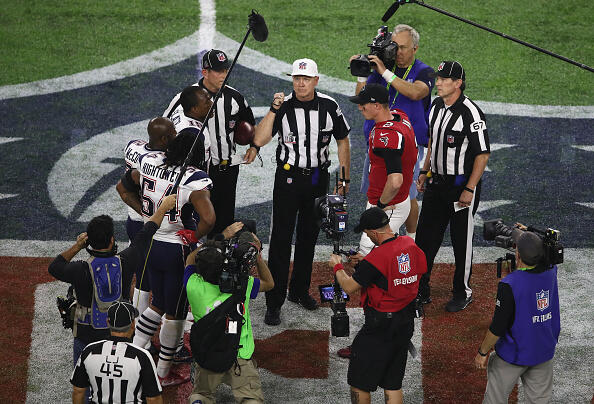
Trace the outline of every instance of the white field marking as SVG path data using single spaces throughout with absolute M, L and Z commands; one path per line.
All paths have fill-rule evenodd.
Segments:
M 495 152 L 495 151 L 503 149 L 518 146 L 515 144 L 507 144 L 494 143 L 490 144 L 490 149 L 491 153 Z M 492 170 L 487 166 L 485 169 L 486 172 L 490 172 Z
M 590 152 L 594 152 L 594 145 L 573 145 L 572 147 L 582 150 Z
M 0 137 L 0 144 L 8 143 L 12 142 L 19 141 L 23 140 L 25 138 L 17 137 Z
M 576 204 L 593 209 L 594 209 L 594 203 L 592 202 L 575 202 Z
M 18 194 L 0 194 L 0 201 L 1 199 L 5 199 L 12 198 L 18 196 Z

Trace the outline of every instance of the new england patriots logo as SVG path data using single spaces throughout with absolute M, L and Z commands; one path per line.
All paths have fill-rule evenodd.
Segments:
M 537 308 L 539 311 L 543 311 L 549 307 L 549 290 L 546 291 L 542 290 L 540 292 L 536 293 L 536 298 Z
M 410 262 L 409 255 L 408 253 L 406 254 L 401 254 L 401 255 L 397 257 L 398 263 L 398 268 L 399 272 L 403 274 L 407 274 L 410 270 Z

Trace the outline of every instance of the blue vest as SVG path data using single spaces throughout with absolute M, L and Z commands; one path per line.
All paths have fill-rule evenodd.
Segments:
M 428 127 L 429 107 L 426 111 L 422 100 L 414 101 L 407 97 L 399 93 L 394 104 L 394 97 L 396 94 L 396 89 L 390 85 L 389 90 L 389 104 L 391 109 L 398 108 L 404 111 L 408 116 L 412 123 L 418 146 L 419 145 L 427 146 L 428 142 Z M 415 81 L 419 72 L 430 67 L 417 59 L 414 62 L 406 80 L 410 82 Z M 368 78 L 367 83 L 378 83 L 387 86 L 387 82 L 374 70 Z M 364 132 L 367 142 L 369 138 L 369 134 L 375 123 L 373 120 L 366 120 L 364 124 Z
M 560 317 L 557 278 L 557 266 L 542 273 L 534 273 L 517 270 L 508 275 L 501 281 L 511 286 L 515 303 L 515 317 L 512 327 L 498 341 L 495 346 L 496 353 L 508 363 L 523 366 L 533 366 L 547 361 L 553 358 L 560 331 Z

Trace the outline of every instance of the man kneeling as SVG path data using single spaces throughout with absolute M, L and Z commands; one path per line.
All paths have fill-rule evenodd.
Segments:
M 254 341 L 249 311 L 249 300 L 255 298 L 259 292 L 266 292 L 274 287 L 272 276 L 266 263 L 260 255 L 261 243 L 253 233 L 246 231 L 239 236 L 237 243 L 229 243 L 209 241 L 201 248 L 190 254 L 186 261 L 185 280 L 187 295 L 196 323 L 192 328 L 191 342 L 194 359 L 192 373 L 193 391 L 189 398 L 189 403 L 215 403 L 215 390 L 222 383 L 230 384 L 235 400 L 242 403 L 263 403 L 264 401 L 259 375 L 255 364 L 251 359 L 254 349 Z M 247 274 L 254 265 L 257 269 L 259 279 Z M 233 249 L 234 260 L 224 255 L 229 252 L 229 248 Z M 232 361 L 227 366 L 229 353 L 233 354 Z M 239 339 L 232 340 L 239 330 Z M 223 331 L 216 327 L 222 323 Z M 230 313 L 227 306 L 233 307 Z

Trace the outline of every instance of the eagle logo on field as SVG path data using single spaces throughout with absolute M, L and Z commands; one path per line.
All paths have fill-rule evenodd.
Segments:
M 541 291 L 536 293 L 536 298 L 537 308 L 539 311 L 543 311 L 549 307 L 549 290 L 546 291 L 542 290 Z
M 398 268 L 399 272 L 403 274 L 407 274 L 410 270 L 410 262 L 409 255 L 408 253 L 406 254 L 401 254 L 401 255 L 397 257 L 398 264 Z

